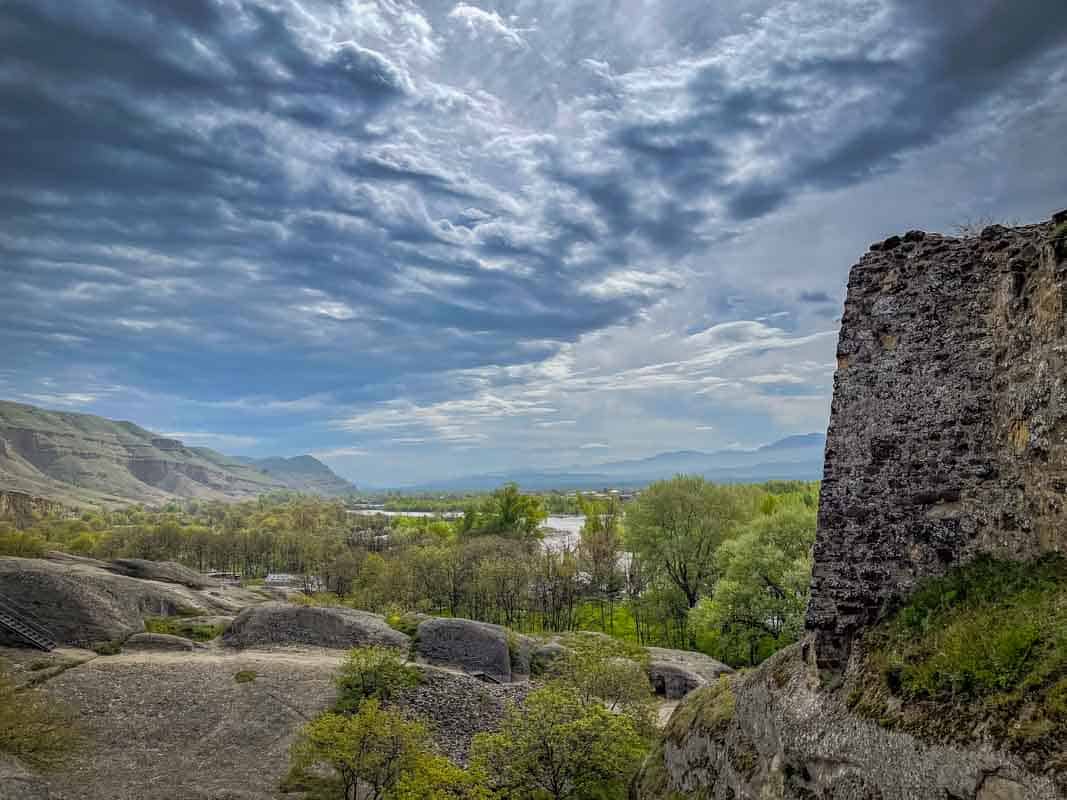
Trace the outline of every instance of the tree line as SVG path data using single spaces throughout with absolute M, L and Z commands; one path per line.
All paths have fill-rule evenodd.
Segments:
M 576 494 L 572 500 L 585 519 L 578 541 L 546 547 L 542 527 L 547 514 L 543 498 L 510 485 L 478 498 L 466 498 L 461 517 L 389 517 L 351 513 L 342 502 L 276 494 L 245 503 L 191 502 L 157 511 L 137 507 L 87 513 L 76 519 L 45 517 L 25 531 L 0 521 L 0 554 L 38 556 L 51 549 L 104 559 L 127 557 L 178 561 L 196 570 L 236 572 L 253 581 L 273 572 L 317 576 L 327 590 L 307 602 L 346 604 L 396 617 L 411 612 L 462 617 L 502 624 L 521 632 L 598 630 L 645 645 L 697 648 L 733 665 L 753 664 L 797 638 L 801 629 L 810 573 L 810 548 L 814 539 L 818 484 L 799 482 L 722 486 L 691 475 L 653 483 L 628 503 Z

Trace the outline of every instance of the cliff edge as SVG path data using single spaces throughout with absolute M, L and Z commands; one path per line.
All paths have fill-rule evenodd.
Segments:
M 751 670 L 695 692 L 681 703 L 633 789 L 640 800 L 782 799 L 887 800 L 1049 800 L 1067 795 L 1067 564 L 1060 556 L 1067 550 L 1067 329 L 1067 210 L 1042 224 L 1010 228 L 992 225 L 974 237 L 956 238 L 914 231 L 879 242 L 852 268 L 841 329 L 805 639 Z

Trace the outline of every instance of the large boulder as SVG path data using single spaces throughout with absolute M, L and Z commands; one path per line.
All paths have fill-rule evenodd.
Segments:
M 407 650 L 410 643 L 409 637 L 391 628 L 382 616 L 363 611 L 337 607 L 314 607 L 272 602 L 246 609 L 236 617 L 223 637 L 223 643 L 231 647 L 246 648 L 267 645 L 309 645 L 330 648 L 348 648 L 375 645 Z
M 195 571 L 173 561 L 154 561 L 129 558 L 110 561 L 107 568 L 114 572 L 131 577 L 177 584 L 196 589 L 214 588 L 218 587 L 218 583 Z
M 680 699 L 691 692 L 717 680 L 719 676 L 733 671 L 730 667 L 702 653 L 649 646 L 648 651 L 650 659 L 648 668 L 649 678 L 654 691 L 668 699 Z
M 0 594 L 7 602 L 30 615 L 61 644 L 85 647 L 107 641 L 123 640 L 130 635 L 144 630 L 143 618 L 152 616 L 165 617 L 205 609 L 204 598 L 183 587 L 151 581 L 144 581 L 115 574 L 88 560 L 53 560 L 0 557 Z M 17 646 L 24 644 L 12 639 L 5 642 Z
M 416 644 L 418 656 L 431 663 L 457 667 L 473 674 L 481 674 L 494 681 L 508 682 L 529 674 L 532 643 L 528 638 L 513 633 L 503 626 L 463 619 L 433 618 L 420 623 L 417 630 Z

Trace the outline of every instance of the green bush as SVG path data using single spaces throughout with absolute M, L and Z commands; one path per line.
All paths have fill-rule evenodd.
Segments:
M 213 625 L 209 624 L 190 623 L 184 617 L 163 617 L 147 618 L 144 622 L 146 631 L 153 633 L 168 634 L 202 642 L 212 640 L 223 634 L 228 626 L 224 624 Z
M 121 651 L 123 642 L 120 640 L 112 640 L 108 641 L 101 641 L 93 643 L 90 649 L 98 655 L 105 656 L 118 655 Z
M 234 674 L 234 679 L 236 683 L 241 684 L 254 682 L 258 676 L 257 672 L 253 670 L 241 670 Z
M 353 649 L 349 653 L 337 677 L 338 695 L 335 708 L 340 713 L 355 713 L 367 699 L 374 699 L 386 704 L 403 691 L 416 685 L 421 681 L 421 672 L 416 666 L 406 663 L 396 651 L 389 648 L 373 646 Z
M 43 558 L 47 550 L 46 540 L 34 534 L 16 531 L 0 531 L 0 556 L 12 556 L 26 558 Z

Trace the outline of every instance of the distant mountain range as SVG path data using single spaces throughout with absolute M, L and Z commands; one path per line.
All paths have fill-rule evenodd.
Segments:
M 698 474 L 717 482 L 759 482 L 776 479 L 817 480 L 822 478 L 825 435 L 820 432 L 788 437 L 752 450 L 734 449 L 710 452 L 684 450 L 663 453 L 641 459 L 609 462 L 581 467 L 570 467 L 557 470 L 531 470 L 475 475 L 425 483 L 406 488 L 411 491 L 471 491 L 492 489 L 512 480 L 528 490 L 569 489 L 593 489 L 607 487 L 637 487 L 678 474 Z
M 24 404 L 0 401 L 0 490 L 19 491 L 73 505 L 91 504 L 117 505 L 135 502 L 156 505 L 178 498 L 240 500 L 281 488 L 336 497 L 353 492 L 357 488 L 309 455 L 292 458 L 250 459 L 234 458 L 203 447 L 189 447 L 175 439 L 164 437 L 129 422 L 112 421 L 95 415 L 51 411 Z

